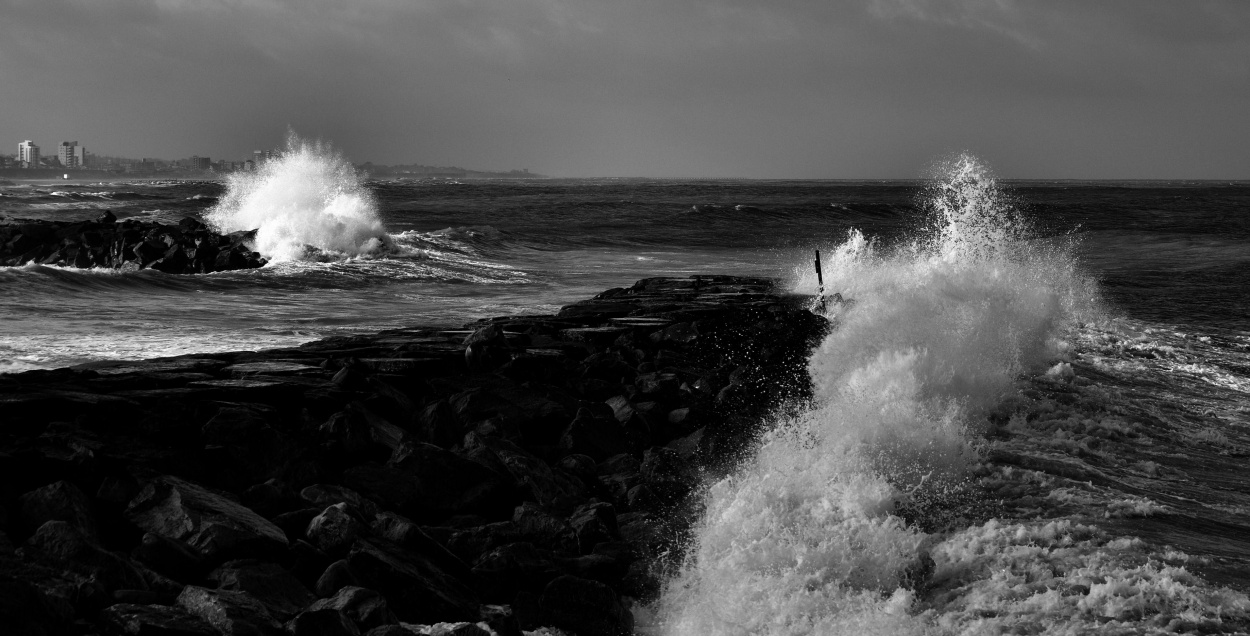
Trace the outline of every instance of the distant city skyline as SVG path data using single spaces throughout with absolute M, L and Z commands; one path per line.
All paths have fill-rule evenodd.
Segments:
M 1250 178 L 1250 3 L 1233 0 L 1157 1 L 877 0 L 843 3 L 803 0 L 756 4 L 728 0 L 688 3 L 605 3 L 540 0 L 494 3 L 441 0 L 420 3 L 245 0 L 235 2 L 0 0 L 0 141 L 44 140 L 44 154 L 62 140 L 76 140 L 110 155 L 240 158 L 253 147 L 280 147 L 288 127 L 305 137 L 328 140 L 353 161 L 386 164 L 421 162 L 499 169 L 522 167 L 557 176 L 916 178 L 942 156 L 969 150 L 1007 178 Z

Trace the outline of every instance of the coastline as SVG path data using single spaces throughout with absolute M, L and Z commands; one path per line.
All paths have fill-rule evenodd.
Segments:
M 828 323 L 806 310 L 811 298 L 780 293 L 769 279 L 720 276 L 645 279 L 565 307 L 557 315 L 504 317 L 472 323 L 464 329 L 416 328 L 321 340 L 293 348 L 86 365 L 0 376 L 0 406 L 8 414 L 1 462 L 8 477 L 0 503 L 7 510 L 0 573 L 14 598 L 27 598 L 44 610 L 0 617 L 56 633 L 76 621 L 121 631 L 184 624 L 211 634 L 214 617 L 228 614 L 262 632 L 321 620 L 352 621 L 361 633 L 403 623 L 484 622 L 501 635 L 548 625 L 583 633 L 630 633 L 630 604 L 652 599 L 686 530 L 688 496 L 707 474 L 722 471 L 751 440 L 762 415 L 811 394 L 805 359 Z M 349 610 L 367 602 L 375 609 L 367 620 Z

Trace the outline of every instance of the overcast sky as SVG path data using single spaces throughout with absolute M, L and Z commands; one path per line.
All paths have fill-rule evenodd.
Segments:
M 61 140 L 77 140 L 93 152 L 126 156 L 243 158 L 254 149 L 279 145 L 287 129 L 331 141 L 355 162 L 455 165 L 480 169 L 520 169 L 560 176 L 914 178 L 944 154 L 967 150 L 983 158 L 1000 176 L 1026 178 L 1250 178 L 1250 1 L 924 0 L 646 0 L 0 0 L 0 140 L 7 155 L 29 137 L 51 155 Z

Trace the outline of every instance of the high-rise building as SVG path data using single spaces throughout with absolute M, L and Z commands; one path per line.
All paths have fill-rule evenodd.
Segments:
M 40 148 L 30 140 L 25 140 L 18 145 L 18 161 L 23 168 L 38 168 L 40 160 Z
M 79 167 L 86 167 L 89 165 L 88 154 L 83 146 L 76 146 L 73 153 L 75 157 L 76 165 Z
M 73 168 L 82 167 L 82 163 L 80 160 L 82 156 L 79 151 L 79 146 L 77 141 L 70 142 L 64 140 L 58 147 L 58 158 L 62 166 L 66 168 Z
M 197 155 L 194 155 L 188 159 L 186 165 L 191 170 L 208 170 L 211 165 L 211 161 L 209 157 L 201 157 Z

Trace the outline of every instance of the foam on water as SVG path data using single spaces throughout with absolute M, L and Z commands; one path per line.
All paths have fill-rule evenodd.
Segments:
M 282 157 L 265 162 L 254 173 L 236 172 L 228 177 L 226 191 L 205 219 L 217 230 L 225 232 L 258 229 L 255 249 L 274 262 L 301 260 L 330 260 L 376 253 L 390 247 L 392 243 L 381 222 L 374 197 L 359 180 L 352 165 L 326 143 L 303 140 L 291 134 Z
M 904 509 L 941 514 L 940 508 L 970 491 L 971 471 L 982 464 L 978 447 L 987 414 L 1017 393 L 1016 381 L 1026 373 L 1057 381 L 1070 376 L 1065 338 L 1075 323 L 1099 316 L 1096 286 L 1078 272 L 1069 251 L 1036 243 L 981 164 L 964 155 L 948 163 L 925 197 L 932 225 L 911 241 L 888 250 L 854 230 L 824 261 L 826 289 L 852 301 L 832 307 L 837 326 L 808 361 L 817 399 L 803 415 L 778 422 L 736 474 L 710 486 L 685 562 L 656 603 L 636 612 L 642 630 L 658 634 L 815 634 L 996 633 L 1024 623 L 1059 632 L 1141 620 L 1150 607 L 1162 607 L 1168 618 L 1190 622 L 1245 614 L 1250 605 L 1243 595 L 1205 588 L 1183 568 L 1183 554 L 1169 561 L 1150 556 L 1139 541 L 1111 538 L 1095 528 L 1065 520 L 1018 523 L 966 520 L 935 535 L 904 519 Z M 1146 499 L 1123 499 L 1112 508 L 1119 516 L 1151 515 L 1162 507 Z M 814 275 L 798 277 L 799 290 L 815 291 Z

